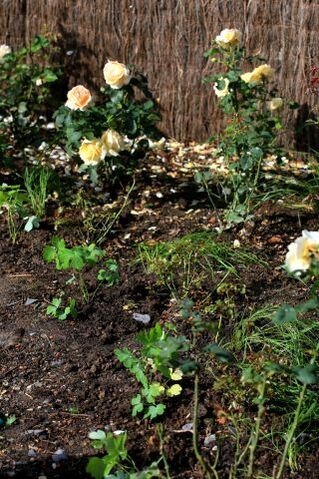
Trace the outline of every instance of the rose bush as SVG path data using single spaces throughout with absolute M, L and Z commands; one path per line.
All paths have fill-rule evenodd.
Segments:
M 12 164 L 15 153 L 18 149 L 23 152 L 24 148 L 40 144 L 49 137 L 47 130 L 42 127 L 50 117 L 51 111 L 55 109 L 55 100 L 51 90 L 63 73 L 58 65 L 53 62 L 53 55 L 56 51 L 53 41 L 41 36 L 36 36 L 28 46 L 12 51 L 8 45 L 0 45 L 0 87 L 1 91 L 0 104 L 0 151 L 3 155 L 3 161 L 7 164 Z
M 158 110 L 147 89 L 147 82 L 140 76 L 134 76 L 126 65 L 116 61 L 109 61 L 104 65 L 103 74 L 107 87 L 99 89 L 103 96 L 102 101 L 97 94 L 94 102 L 91 93 L 86 87 L 79 85 L 75 86 L 68 93 L 66 102 L 55 114 L 55 119 L 61 142 L 66 141 L 66 149 L 71 161 L 81 160 L 79 171 L 88 170 L 93 183 L 103 176 L 112 181 L 118 176 L 128 173 L 134 169 L 137 157 L 145 152 L 148 142 L 144 137 L 155 137 L 159 134 L 154 126 L 159 119 Z M 138 88 L 147 95 L 146 99 L 137 101 L 134 97 L 134 87 Z
M 226 127 L 220 135 L 211 137 L 211 141 L 216 141 L 219 147 L 220 154 L 224 156 L 230 174 L 231 198 L 232 203 L 228 217 L 230 221 L 238 222 L 242 221 L 248 213 L 251 199 L 260 186 L 263 175 L 261 164 L 267 156 L 274 155 L 279 161 L 283 150 L 277 142 L 278 132 L 282 127 L 278 112 L 284 105 L 284 101 L 278 97 L 276 88 L 271 82 L 275 73 L 272 67 L 266 63 L 258 64 L 262 59 L 258 56 L 246 55 L 245 50 L 241 43 L 241 33 L 236 29 L 225 29 L 212 41 L 212 47 L 206 54 L 213 64 L 220 63 L 222 67 L 222 72 L 210 75 L 204 81 L 213 83 L 213 88 L 222 109 L 227 117 Z M 247 72 L 243 72 L 242 65 L 250 64 L 253 68 Z

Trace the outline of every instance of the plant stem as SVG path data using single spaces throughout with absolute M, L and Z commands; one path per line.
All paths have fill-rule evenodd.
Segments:
M 248 470 L 247 477 L 248 479 L 253 477 L 253 469 L 254 463 L 255 453 L 258 443 L 260 434 L 261 422 L 265 409 L 264 405 L 265 397 L 266 381 L 266 377 L 264 377 L 260 387 L 260 391 L 258 399 L 259 400 L 258 411 L 256 422 L 255 430 L 252 431 L 251 440 L 249 448 L 250 452 L 249 457 Z
M 275 477 L 275 479 L 280 479 L 282 475 L 285 466 L 285 462 L 287 457 L 288 451 L 292 441 L 299 422 L 299 418 L 302 405 L 307 387 L 307 384 L 304 384 L 301 389 L 299 396 L 297 407 L 295 411 L 294 419 L 291 427 L 288 434 L 285 446 L 279 467 Z
M 79 275 L 79 283 L 80 289 L 83 299 L 85 303 L 88 303 L 89 299 L 89 293 L 87 288 L 85 284 L 84 278 L 82 272 L 80 272 Z
M 198 448 L 198 420 L 199 398 L 199 376 L 198 372 L 195 373 L 194 390 L 194 398 L 193 421 L 193 449 L 196 457 L 200 465 L 207 475 L 207 479 L 212 479 L 212 477 L 208 466 L 204 460 Z M 216 479 L 219 477 L 215 474 Z
M 171 479 L 168 462 L 167 461 L 164 449 L 164 429 L 162 424 L 160 424 L 157 429 L 157 433 L 159 438 L 160 444 L 160 454 L 164 464 L 166 479 Z
M 292 425 L 288 433 L 286 443 L 278 470 L 275 476 L 275 479 L 280 479 L 282 475 L 285 466 L 285 462 L 288 454 L 288 451 L 295 434 L 295 432 L 298 426 L 301 409 L 304 399 L 307 388 L 307 384 L 303 384 L 299 396 L 297 407 L 295 411 L 294 418 Z M 309 364 L 314 364 L 316 360 L 318 352 L 319 345 L 317 345 L 314 355 Z
M 135 176 L 131 185 L 126 196 L 125 196 L 123 204 L 119 210 L 108 223 L 105 228 L 102 232 L 101 236 L 97 239 L 96 244 L 101 244 L 104 240 L 113 226 L 117 221 L 120 216 L 127 205 L 131 194 L 135 186 Z

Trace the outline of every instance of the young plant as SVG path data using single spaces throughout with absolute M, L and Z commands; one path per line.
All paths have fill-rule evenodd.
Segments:
M 111 479 L 142 479 L 163 478 L 158 467 L 157 463 L 153 463 L 150 467 L 138 473 L 133 461 L 129 457 L 126 447 L 127 433 L 124 432 L 117 435 L 116 436 L 110 432 L 106 433 L 102 430 L 90 432 L 89 437 L 92 441 L 93 448 L 105 450 L 107 454 L 101 458 L 97 457 L 91 458 L 87 466 L 86 471 L 95 479 L 102 479 L 106 478 Z M 113 474 L 110 473 L 117 467 L 117 471 Z
M 114 179 L 115 175 L 120 176 L 127 172 L 134 167 L 137 157 L 145 152 L 149 142 L 143 139 L 136 143 L 137 139 L 144 136 L 156 136 L 157 132 L 155 125 L 160 118 L 151 95 L 148 91 L 146 79 L 139 75 L 133 76 L 128 67 L 121 63 L 114 61 L 109 61 L 105 66 L 103 72 L 107 87 L 101 87 L 102 100 L 94 104 L 91 93 L 88 89 L 81 85 L 77 85 L 68 92 L 67 101 L 55 114 L 56 125 L 60 129 L 61 137 L 66 139 L 66 148 L 70 157 L 75 157 L 80 166 L 79 172 L 88 171 L 92 182 L 97 183 L 98 175 L 103 173 L 108 179 Z M 134 99 L 134 86 L 142 91 L 146 96 L 144 101 Z
M 34 168 L 31 170 L 27 168 L 24 173 L 24 179 L 25 187 L 27 191 L 33 212 L 38 219 L 42 219 L 45 215 L 46 203 L 48 195 L 49 183 L 52 178 L 52 171 L 46 168 L 40 167 L 42 168 Z
M 0 188 L 0 208 L 6 211 L 8 229 L 10 237 L 13 243 L 15 243 L 20 229 L 21 229 L 23 220 L 27 213 L 26 205 L 27 201 L 27 195 L 25 191 L 21 190 L 19 185 L 14 185 L 10 186 L 3 184 Z
M 166 407 L 163 401 L 165 396 L 171 397 L 179 395 L 183 389 L 178 382 L 182 379 L 183 374 L 179 367 L 181 361 L 180 356 L 181 352 L 187 351 L 189 346 L 185 337 L 181 336 L 174 336 L 166 332 L 158 322 L 149 332 L 140 332 L 137 338 L 142 347 L 139 358 L 126 348 L 123 350 L 116 349 L 115 354 L 119 361 L 133 374 L 141 385 L 141 390 L 131 401 L 133 408 L 132 413 L 133 417 L 140 413 L 144 412 L 144 418 L 154 419 L 164 413 Z M 160 380 L 154 379 L 160 376 Z
M 45 246 L 43 253 L 43 258 L 46 262 L 50 263 L 54 262 L 57 270 L 71 270 L 73 273 L 72 277 L 67 281 L 67 285 L 76 283 L 80 290 L 84 302 L 87 303 L 93 300 L 100 287 L 105 283 L 107 287 L 111 287 L 119 282 L 119 277 L 118 266 L 115 260 L 109 258 L 105 263 L 104 268 L 99 270 L 97 278 L 99 282 L 94 292 L 90 294 L 85 282 L 83 271 L 85 267 L 94 267 L 105 256 L 105 252 L 93 244 L 86 246 L 77 246 L 70 248 L 67 247 L 64 240 L 53 236 L 50 245 Z M 64 308 L 62 307 L 62 295 L 60 298 L 54 298 L 47 310 L 47 314 L 63 319 L 71 315 L 73 318 L 77 315 L 74 299 L 69 299 L 68 305 Z
M 60 320 L 64 320 L 68 318 L 71 315 L 72 319 L 76 319 L 77 316 L 76 303 L 75 299 L 71 298 L 69 298 L 69 300 L 68 304 L 64 309 L 60 307 L 62 302 L 62 298 L 58 298 L 54 298 L 52 299 L 50 304 L 47 308 L 46 310 L 46 314 Z

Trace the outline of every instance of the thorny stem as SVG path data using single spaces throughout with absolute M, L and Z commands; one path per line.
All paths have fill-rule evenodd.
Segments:
M 200 465 L 207 475 L 207 479 L 212 479 L 212 477 L 208 466 L 204 460 L 198 448 L 198 420 L 199 398 L 199 376 L 198 372 L 195 373 L 194 390 L 194 398 L 193 421 L 193 449 L 196 457 Z M 215 474 L 216 479 L 219 477 Z

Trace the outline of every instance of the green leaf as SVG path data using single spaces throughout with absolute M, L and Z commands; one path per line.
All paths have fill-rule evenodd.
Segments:
M 310 364 L 303 367 L 298 367 L 292 368 L 292 372 L 301 383 L 306 385 L 319 383 L 319 369 L 317 365 L 313 364 Z
M 274 322 L 278 324 L 284 324 L 293 322 L 297 321 L 297 317 L 296 310 L 295 308 L 287 304 L 285 304 L 277 310 L 273 319 Z
M 164 404 L 160 403 L 155 406 L 153 405 L 149 406 L 147 412 L 144 416 L 145 420 L 146 418 L 150 418 L 152 420 L 156 418 L 157 416 L 162 415 L 165 411 L 166 407 Z
M 52 246 L 45 246 L 43 252 L 43 258 L 46 262 L 50 263 L 53 262 L 56 256 L 56 248 Z
M 216 357 L 218 359 L 222 362 L 229 363 L 233 363 L 235 360 L 235 356 L 234 358 L 233 354 L 221 347 L 216 343 L 212 343 L 204 348 L 205 353 L 206 352 L 213 353 Z
M 97 440 L 102 441 L 106 439 L 106 435 L 105 431 L 101 430 L 96 430 L 98 431 L 91 431 L 88 435 L 88 437 L 92 440 Z
M 104 476 L 105 465 L 103 459 L 95 457 L 91 458 L 90 457 L 88 464 L 86 468 L 86 472 L 90 474 L 94 479 L 102 479 L 106 476 Z

